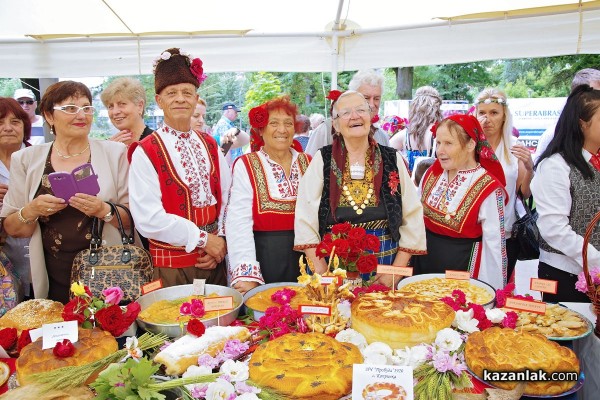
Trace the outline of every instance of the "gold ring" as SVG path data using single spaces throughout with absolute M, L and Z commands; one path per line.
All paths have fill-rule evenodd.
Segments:
M 48 207 L 47 212 L 52 212 L 53 210 L 53 208 L 49 208 Z

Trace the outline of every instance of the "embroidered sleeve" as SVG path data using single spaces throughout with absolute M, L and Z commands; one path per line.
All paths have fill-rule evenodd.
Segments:
M 259 264 L 257 263 L 247 262 L 249 263 L 242 263 L 231 269 L 230 274 L 231 281 L 230 285 L 232 286 L 240 281 L 246 281 L 257 282 L 260 284 L 264 284 L 265 282 L 262 275 Z
M 294 248 L 300 248 L 307 245 L 311 246 L 320 243 L 321 239 L 318 231 L 319 227 L 318 214 L 323 186 L 323 160 L 320 152 L 317 152 L 300 181 L 298 188 L 298 195 L 296 201 L 294 229 L 295 233 L 294 244 Z
M 478 278 L 490 284 L 496 289 L 500 289 L 505 286 L 507 279 L 507 257 L 505 240 L 504 221 L 505 217 L 504 212 L 504 192 L 500 189 L 498 189 L 489 195 L 482 203 L 479 211 L 478 218 L 482 226 L 482 244 L 480 268 Z
M 397 157 L 397 164 L 400 186 L 400 192 L 402 195 L 402 221 L 399 229 L 401 236 L 400 235 L 399 247 L 404 251 L 411 254 L 426 254 L 426 243 L 425 230 L 422 205 L 415 186 L 401 157 Z

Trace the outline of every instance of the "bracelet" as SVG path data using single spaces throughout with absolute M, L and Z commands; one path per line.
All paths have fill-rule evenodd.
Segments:
M 31 224 L 35 223 L 38 219 L 40 217 L 37 217 L 33 220 L 29 220 L 25 218 L 24 217 L 22 214 L 22 210 L 26 207 L 21 207 L 18 211 L 17 215 L 20 222 L 24 223 L 25 224 Z

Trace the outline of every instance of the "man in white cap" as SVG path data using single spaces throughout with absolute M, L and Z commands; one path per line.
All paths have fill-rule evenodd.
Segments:
M 31 136 L 29 141 L 32 145 L 41 144 L 45 142 L 43 127 L 44 120 L 41 116 L 36 114 L 37 104 L 36 97 L 32 90 L 28 89 L 17 89 L 14 94 L 13 98 L 17 101 L 28 115 L 30 119 L 32 128 L 31 131 Z

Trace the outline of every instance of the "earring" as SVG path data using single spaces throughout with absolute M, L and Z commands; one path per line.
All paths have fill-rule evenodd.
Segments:
M 53 135 L 56 135 L 54 125 L 50 125 L 50 130 Z

